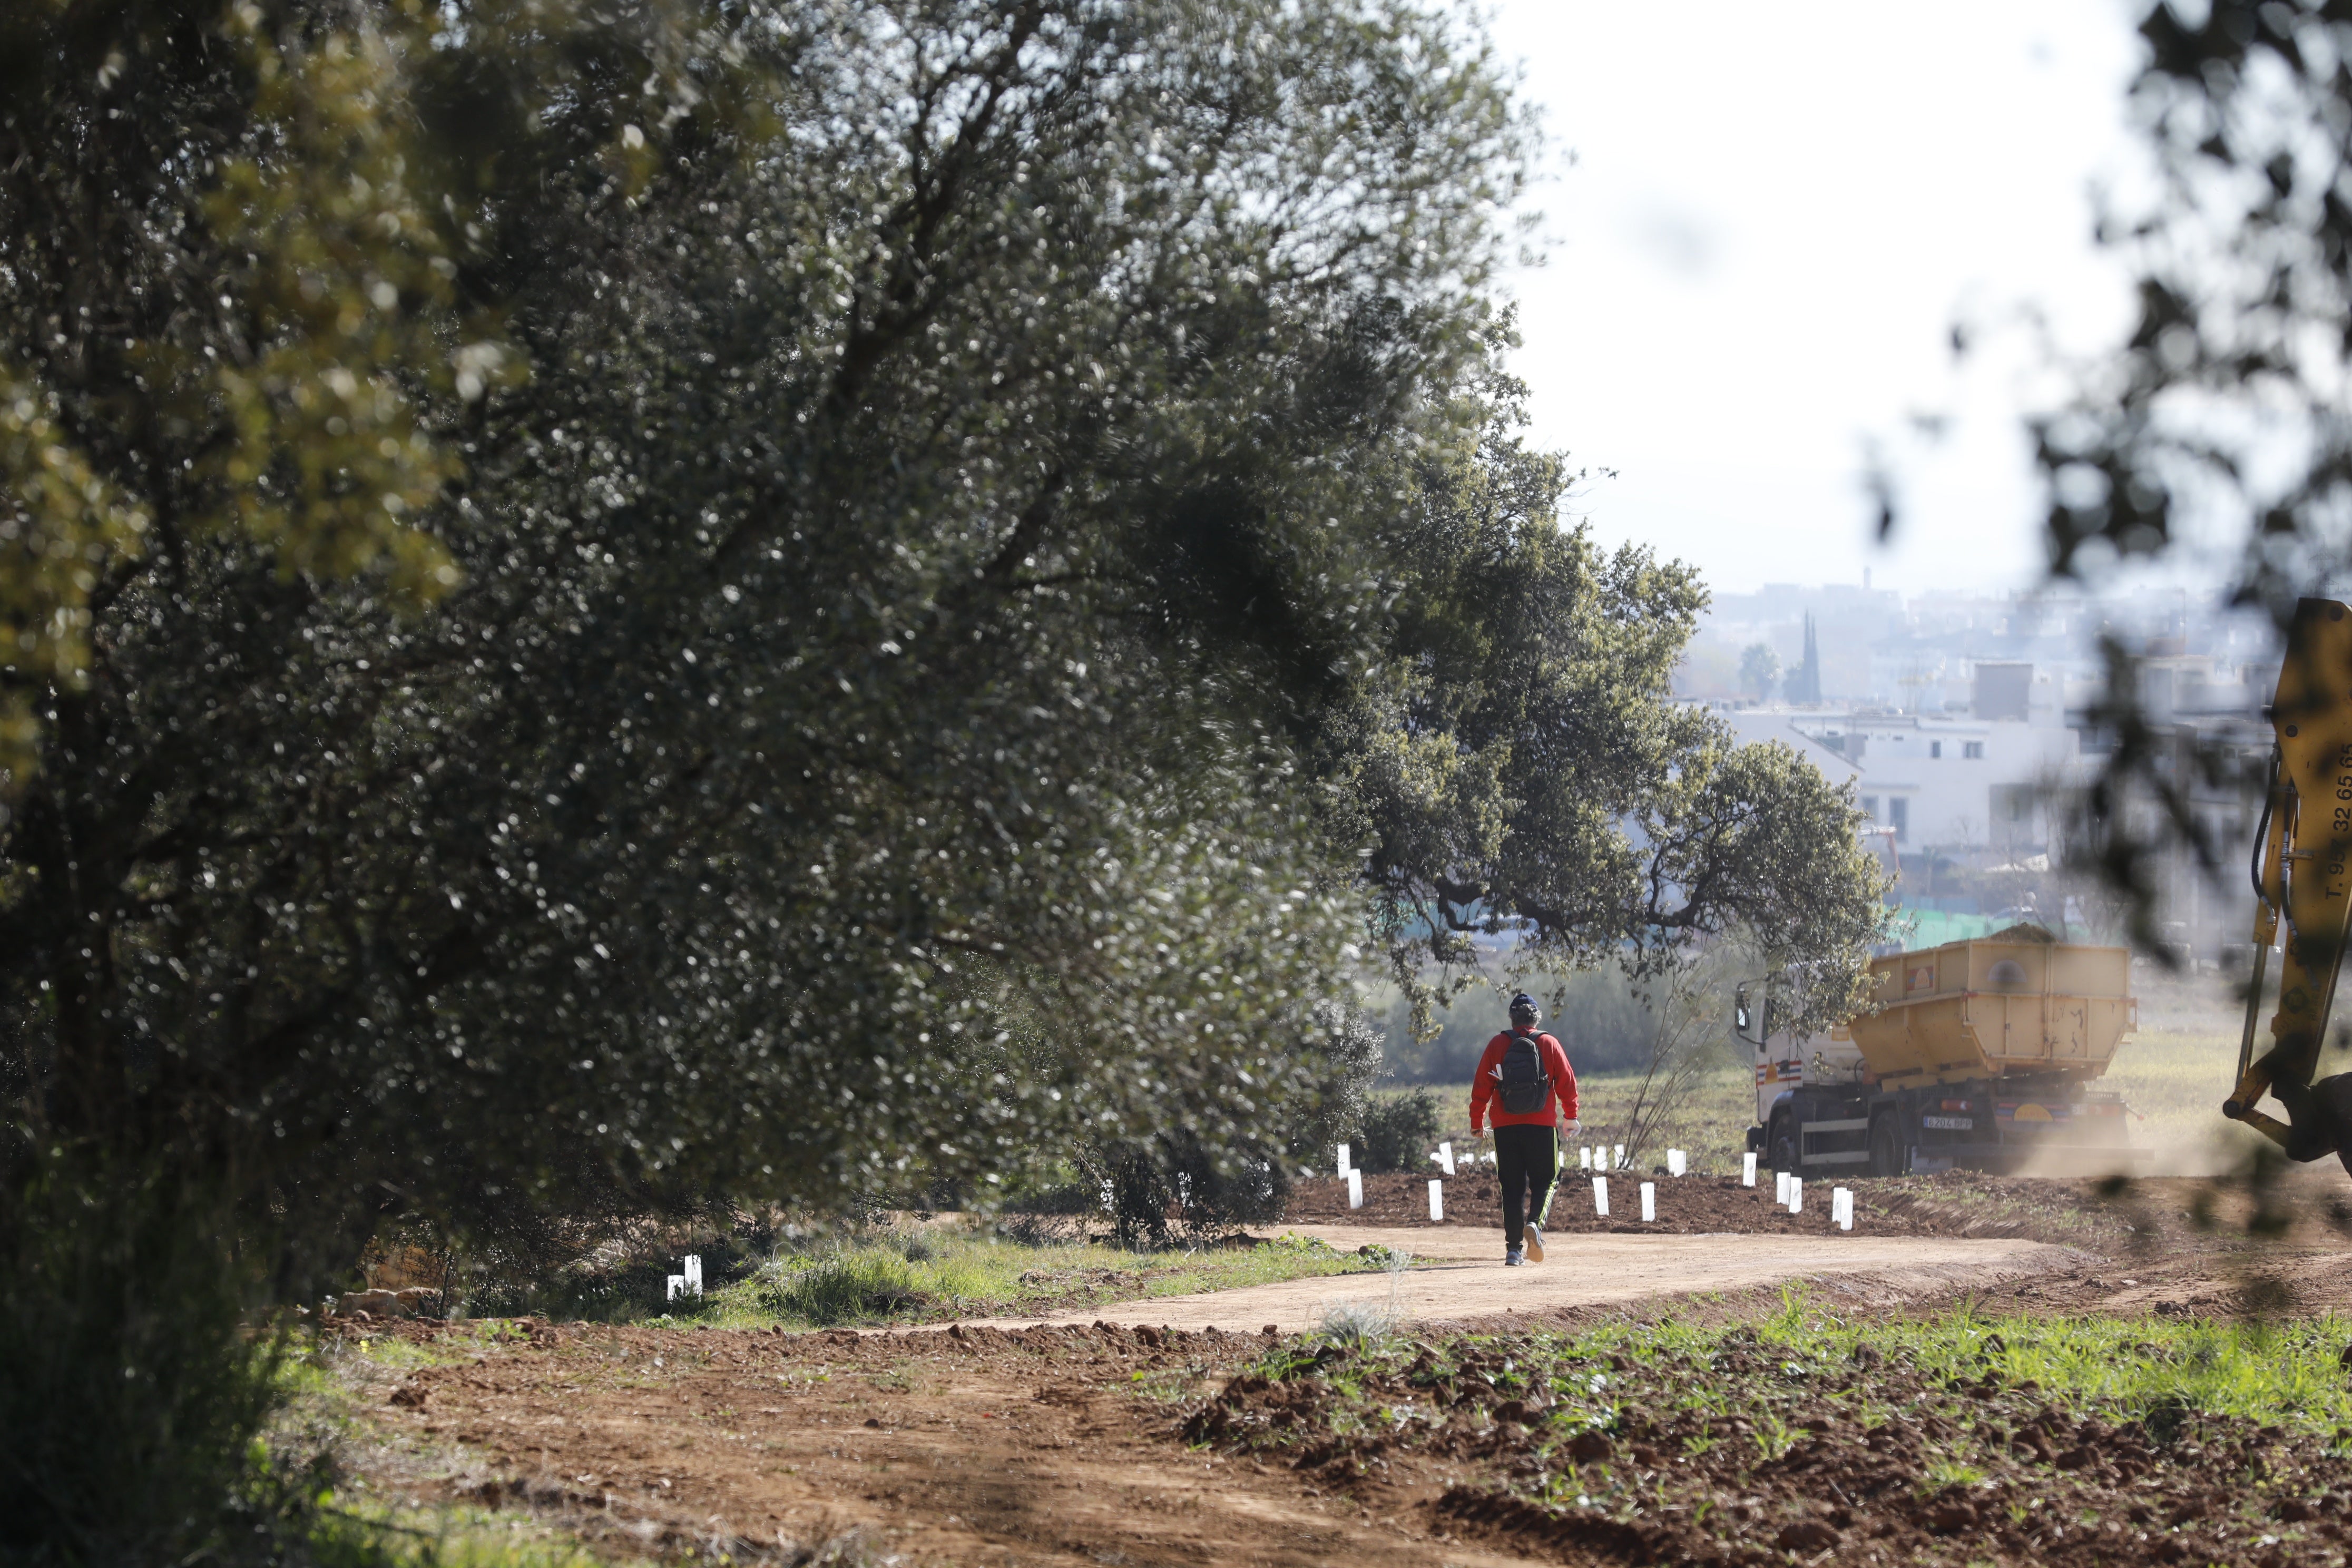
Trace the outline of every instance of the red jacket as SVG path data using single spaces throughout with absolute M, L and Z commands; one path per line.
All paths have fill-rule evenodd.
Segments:
M 1486 1046 L 1475 1075 L 1471 1094 L 1470 1124 L 1474 1136 L 1483 1131 L 1490 1114 L 1494 1125 L 1559 1125 L 1553 1108 L 1556 1101 L 1560 1118 L 1574 1120 L 1578 1117 L 1578 1093 L 1575 1077 L 1560 1043 L 1548 1032 L 1536 1035 L 1545 1071 L 1549 1075 L 1553 1095 L 1536 1111 L 1522 1113 L 1507 1112 L 1496 1102 L 1496 1077 L 1511 1036 L 1499 1032 Z

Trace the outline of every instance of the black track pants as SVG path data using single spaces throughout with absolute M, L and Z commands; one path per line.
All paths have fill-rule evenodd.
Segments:
M 1494 1128 L 1497 1170 L 1501 1184 L 1506 1247 L 1517 1250 L 1523 1247 L 1525 1223 L 1532 1216 L 1539 1225 L 1545 1221 L 1558 1172 L 1558 1138 L 1554 1125 L 1499 1125 Z

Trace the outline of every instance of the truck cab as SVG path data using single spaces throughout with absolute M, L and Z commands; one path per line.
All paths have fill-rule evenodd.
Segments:
M 1838 1024 L 1821 1033 L 1801 1033 L 1787 1027 L 1772 976 L 1740 982 L 1735 992 L 1734 1035 L 1753 1058 L 1756 1121 L 1748 1131 L 1747 1143 L 1768 1168 L 1798 1173 L 1873 1165 L 1868 1145 L 1874 1082 L 1850 1026 Z

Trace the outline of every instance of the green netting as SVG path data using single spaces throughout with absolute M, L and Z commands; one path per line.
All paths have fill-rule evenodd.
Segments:
M 1927 950 L 1948 942 L 1984 937 L 2016 921 L 2013 918 L 2005 921 L 1991 916 L 1920 910 L 1901 911 L 1898 927 L 1906 952 Z

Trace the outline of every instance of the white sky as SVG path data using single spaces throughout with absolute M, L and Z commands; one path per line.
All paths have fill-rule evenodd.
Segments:
M 2035 395 L 2027 333 L 2011 329 L 1956 370 L 1947 331 L 1958 316 L 1996 320 L 2030 302 L 2076 353 L 2113 339 L 2129 321 L 2123 274 L 2091 244 L 2095 182 L 2121 183 L 2137 167 L 2122 97 L 2137 56 L 2124 0 L 1984 0 L 1965 8 L 1857 0 L 1502 1 L 1493 17 L 1498 44 L 1526 65 L 1526 91 L 1544 107 L 1551 178 L 1538 192 L 1548 264 L 1514 279 L 1526 342 L 1515 368 L 1531 384 L 1535 438 L 1618 477 L 1593 479 L 1580 504 L 1605 542 L 1633 539 L 1700 565 L 1711 587 L 1735 593 L 1771 582 L 1861 581 L 1906 589 L 2029 587 L 2040 562 L 2037 506 L 2019 415 Z M 1861 478 L 1872 437 L 1893 457 L 1908 508 L 1895 545 L 1878 548 Z M 1906 416 L 1930 411 L 1958 416 L 1944 441 L 1920 443 Z

